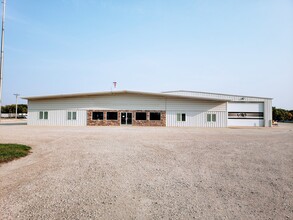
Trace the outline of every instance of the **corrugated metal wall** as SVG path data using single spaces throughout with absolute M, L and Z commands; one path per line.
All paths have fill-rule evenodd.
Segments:
M 68 120 L 67 115 L 68 111 L 66 110 L 47 110 L 48 112 L 48 119 L 39 119 L 39 111 L 37 110 L 29 110 L 28 117 L 28 125 L 43 125 L 56 126 L 54 125 L 63 126 L 86 126 L 87 115 L 86 114 L 86 110 L 69 110 L 71 111 L 75 111 L 77 114 L 76 120 Z M 46 109 L 42 109 L 40 110 L 44 110 Z
M 215 101 L 192 100 L 176 98 L 177 99 L 173 98 L 172 99 L 168 98 L 166 102 L 166 110 L 176 110 L 195 111 L 199 112 L 212 111 L 226 111 L 226 101 L 221 102 Z
M 265 99 L 264 106 L 264 126 L 267 127 L 271 127 L 272 125 L 272 100 L 268 100 L 270 99 L 266 100 Z
M 202 112 L 194 111 L 190 111 L 180 110 L 182 111 L 176 110 L 178 111 L 167 111 L 167 119 L 166 124 L 167 126 L 182 127 L 190 127 L 188 126 L 195 127 L 227 127 L 227 116 L 226 112 L 220 111 L 219 112 L 215 111 Z M 186 121 L 177 121 L 177 113 L 185 113 L 186 115 Z M 207 119 L 207 114 L 216 114 L 216 122 L 208 122 Z
M 102 110 L 113 109 L 138 110 L 165 110 L 165 100 L 164 98 L 148 96 L 132 95 L 121 95 L 117 95 L 101 96 L 96 96 L 73 98 L 52 99 L 44 100 L 39 100 L 29 101 L 29 110 L 38 110 L 42 109 L 51 110 L 56 110 L 79 109 L 98 109 Z

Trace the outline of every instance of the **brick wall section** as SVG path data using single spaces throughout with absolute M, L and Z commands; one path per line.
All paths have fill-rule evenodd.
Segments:
M 90 126 L 120 126 L 121 117 L 121 112 L 127 112 L 132 113 L 132 126 L 166 126 L 166 111 L 152 111 L 146 110 L 148 111 L 138 110 L 121 110 L 117 111 L 118 113 L 118 120 L 107 120 L 107 112 L 109 111 L 101 110 L 88 110 L 87 113 L 87 125 Z M 103 116 L 103 120 L 92 120 L 92 112 L 103 112 L 104 118 Z M 138 112 L 146 112 L 147 116 L 147 120 L 135 120 L 136 117 L 135 113 Z M 161 120 L 150 120 L 150 112 L 160 112 L 161 114 Z M 110 112 L 115 112 L 113 111 L 112 111 Z
M 166 126 L 166 112 L 164 111 L 144 111 L 138 110 L 140 111 L 133 111 L 133 126 Z M 135 112 L 146 112 L 147 116 L 146 120 L 135 120 Z M 157 120 L 150 120 L 150 112 L 160 112 L 161 114 L 161 120 L 155 121 Z
M 118 110 L 118 119 L 116 120 L 107 120 L 107 111 L 101 110 L 88 110 L 87 113 L 87 125 L 90 126 L 120 126 L 120 114 Z M 103 120 L 92 120 L 92 112 L 103 112 Z

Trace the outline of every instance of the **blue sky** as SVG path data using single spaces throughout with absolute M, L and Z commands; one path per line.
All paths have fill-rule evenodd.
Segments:
M 54 0 L 48 1 L 24 0 L 7 0 L 5 31 L 5 59 L 3 89 L 3 104 L 10 104 L 16 102 L 13 93 L 19 93 L 24 96 L 84 92 L 106 91 L 111 89 L 113 80 L 118 82 L 117 90 L 136 90 L 157 92 L 178 89 L 272 97 L 274 106 L 293 110 L 293 0 L 244 0 L 240 1 L 230 0 L 144 0 Z

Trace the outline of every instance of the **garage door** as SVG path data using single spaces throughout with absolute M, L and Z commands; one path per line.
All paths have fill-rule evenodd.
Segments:
M 264 126 L 264 119 L 263 121 L 264 115 L 264 104 L 262 103 L 243 103 L 229 102 L 227 107 L 228 113 L 228 126 Z

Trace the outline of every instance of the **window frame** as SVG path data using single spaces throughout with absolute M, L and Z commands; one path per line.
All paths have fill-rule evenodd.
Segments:
M 77 120 L 77 112 L 75 111 L 68 111 L 67 114 L 67 120 Z
M 216 121 L 217 117 L 217 114 L 213 113 L 208 113 L 207 116 L 207 122 L 216 122 L 217 120 Z
M 177 121 L 180 122 L 185 122 L 186 120 L 186 113 L 177 113 Z
M 49 118 L 48 114 L 49 115 L 48 112 L 49 111 L 39 111 L 39 120 L 48 120 L 48 116 Z

